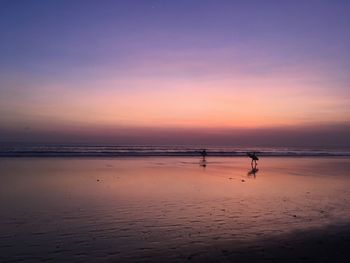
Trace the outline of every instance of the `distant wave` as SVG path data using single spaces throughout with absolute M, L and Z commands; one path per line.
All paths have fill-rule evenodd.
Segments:
M 8 146 L 0 146 L 0 157 L 138 157 L 175 156 L 200 156 L 200 152 L 204 149 L 199 147 L 185 147 L 163 146 L 73 146 L 75 145 L 67 146 L 58 145 L 52 146 L 43 145 L 27 146 Z M 234 157 L 245 156 L 247 152 L 257 152 L 259 156 L 293 156 L 297 157 L 310 156 L 350 156 L 350 149 L 319 149 L 305 148 L 259 147 L 255 148 L 249 147 L 210 147 L 206 149 L 208 156 L 227 157 Z

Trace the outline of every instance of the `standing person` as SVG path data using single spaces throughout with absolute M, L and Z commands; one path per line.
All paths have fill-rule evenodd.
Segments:
M 202 160 L 200 162 L 200 166 L 205 167 L 206 167 L 206 159 L 207 153 L 205 149 L 203 149 L 200 153 L 202 157 Z
M 205 149 L 203 149 L 201 153 L 201 155 L 203 158 L 204 160 L 207 155 L 207 153 Z
M 252 159 L 251 164 L 252 168 L 253 166 L 253 161 L 256 167 L 257 164 L 257 160 L 259 160 L 259 159 L 256 154 L 255 152 L 251 153 L 248 152 L 247 154 L 249 158 L 250 157 Z

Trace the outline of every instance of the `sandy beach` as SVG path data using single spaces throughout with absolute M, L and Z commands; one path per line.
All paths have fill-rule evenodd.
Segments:
M 150 157 L 146 158 L 0 158 L 1 179 L 0 192 L 1 215 L 0 220 L 0 262 L 143 262 L 182 261 L 198 262 L 350 262 L 350 178 L 348 172 L 350 168 L 350 159 L 345 157 L 313 157 L 297 158 L 277 157 L 263 158 L 259 163 L 256 170 L 252 172 L 248 158 L 208 158 L 206 167 L 201 166 L 201 158 L 181 157 Z

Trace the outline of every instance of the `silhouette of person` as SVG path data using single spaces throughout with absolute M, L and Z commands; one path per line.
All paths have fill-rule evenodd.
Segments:
M 206 167 L 207 163 L 206 165 L 206 159 L 207 153 L 205 149 L 203 149 L 200 153 L 202 157 L 202 160 L 200 162 L 200 166 L 205 167 Z
M 259 159 L 256 154 L 255 152 L 251 153 L 248 152 L 247 154 L 249 158 L 250 157 L 252 159 L 251 164 L 252 168 L 253 166 L 253 161 L 256 167 L 257 164 L 257 160 L 259 160 Z

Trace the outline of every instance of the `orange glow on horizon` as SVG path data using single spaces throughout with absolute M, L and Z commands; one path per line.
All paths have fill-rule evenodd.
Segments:
M 122 76 L 113 76 L 113 71 L 109 69 L 98 77 L 94 76 L 90 78 L 56 82 L 49 80 L 37 86 L 35 79 L 31 87 L 34 95 L 29 95 L 20 105 L 17 100 L 4 101 L 3 109 L 12 113 L 2 117 L 3 126 L 63 126 L 78 125 L 91 128 L 112 127 L 131 127 L 198 128 L 246 128 L 285 127 L 319 123 L 342 123 L 350 121 L 350 98 L 334 93 L 329 89 L 324 89 L 315 84 L 310 85 L 310 75 L 314 79 L 322 79 L 322 72 L 307 71 L 303 68 L 295 69 L 289 72 L 273 72 L 267 75 L 262 74 L 249 74 L 236 69 L 231 72 L 226 68 L 221 72 L 209 64 L 200 65 L 209 71 L 213 70 L 213 74 L 197 76 L 183 74 L 184 68 L 190 70 L 193 65 L 176 63 L 162 67 L 160 61 L 147 67 L 142 63 L 129 71 L 130 77 Z M 171 75 L 172 69 L 177 74 Z

